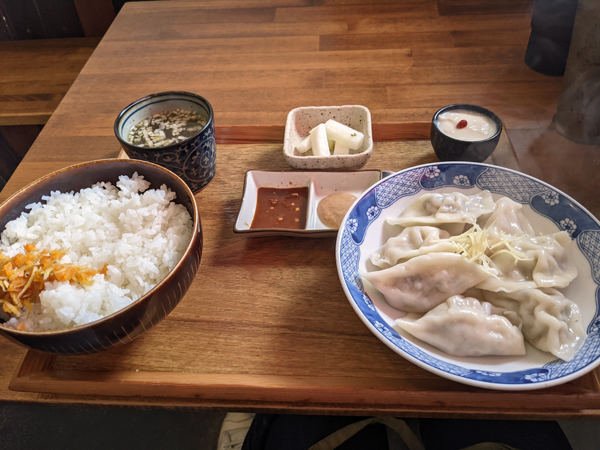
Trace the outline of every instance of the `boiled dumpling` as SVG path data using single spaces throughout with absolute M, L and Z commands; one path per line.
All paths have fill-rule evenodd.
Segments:
M 583 328 L 581 313 L 578 306 L 569 300 L 561 293 L 554 289 L 529 289 L 511 293 L 497 292 L 484 292 L 485 299 L 496 306 L 516 313 L 517 320 L 507 314 L 512 323 L 520 326 L 526 340 L 538 349 L 549 352 L 566 361 L 571 360 L 585 340 L 586 334 Z
M 522 355 L 526 353 L 523 336 L 518 327 L 514 326 L 507 318 L 501 316 L 503 310 L 493 307 L 490 303 L 482 302 L 476 299 L 457 295 L 448 299 L 421 317 L 411 314 L 396 320 L 396 325 L 421 340 L 453 356 L 514 355 Z
M 446 239 L 450 237 L 449 233 L 434 227 L 423 226 L 407 227 L 397 236 L 388 239 L 385 245 L 371 254 L 370 259 L 373 264 L 382 268 L 390 267 L 401 261 L 417 256 L 435 252 L 453 252 L 455 248 L 454 244 L 450 242 L 435 242 L 441 239 Z
M 393 307 L 403 311 L 410 312 L 425 313 L 454 295 L 461 294 L 466 290 L 480 283 L 490 276 L 480 265 L 468 261 L 462 255 L 451 253 L 432 253 L 426 255 L 418 256 L 407 261 L 389 268 L 364 274 L 363 277 L 372 284 L 375 289 L 382 293 L 388 303 Z
M 531 237 L 535 236 L 535 232 L 527 219 L 521 211 L 522 205 L 506 197 L 502 197 L 497 201 L 495 210 L 484 222 L 483 229 L 488 230 L 488 238 L 491 243 L 499 242 L 503 234 L 506 238 L 526 237 Z
M 577 270 L 570 256 L 571 238 L 567 232 L 563 231 L 553 234 L 521 239 L 511 244 L 515 249 L 525 255 L 526 260 L 515 261 L 514 257 L 508 253 L 498 253 L 491 257 L 492 267 L 498 271 L 498 276 L 489 278 L 476 287 L 482 289 L 497 292 L 513 292 L 524 289 L 530 289 L 538 287 L 566 287 L 577 275 Z
M 424 194 L 410 204 L 396 218 L 388 217 L 387 222 L 392 225 L 412 226 L 416 225 L 457 224 L 474 224 L 479 216 L 493 212 L 496 206 L 489 191 L 481 191 L 483 192 L 468 196 L 458 192 L 448 193 L 434 193 Z

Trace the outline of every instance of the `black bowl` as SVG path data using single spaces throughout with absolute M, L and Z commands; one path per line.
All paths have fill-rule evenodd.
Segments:
M 168 169 L 173 172 L 186 182 L 194 194 L 206 187 L 215 176 L 216 168 L 216 147 L 214 117 L 212 106 L 206 99 L 197 94 L 180 91 L 170 91 L 150 95 L 134 102 L 127 106 L 117 117 L 114 124 L 114 132 L 123 149 L 130 158 L 152 162 Z M 127 140 L 128 133 L 139 121 L 155 113 L 175 108 L 186 109 L 191 109 L 207 119 L 207 124 L 199 131 L 192 136 L 180 142 L 160 147 L 149 148 L 136 146 Z
M 117 182 L 120 175 L 130 175 L 136 171 L 151 183 L 151 188 L 155 189 L 165 184 L 177 194 L 176 202 L 183 205 L 192 217 L 194 229 L 189 243 L 182 257 L 169 274 L 152 289 L 140 298 L 124 308 L 106 317 L 84 325 L 59 330 L 28 332 L 0 325 L 0 333 L 11 340 L 32 349 L 57 354 L 82 354 L 95 352 L 128 343 L 164 319 L 175 307 L 183 297 L 194 279 L 201 259 L 203 239 L 199 213 L 193 194 L 187 185 L 173 173 L 155 164 L 142 161 L 118 159 L 110 159 L 87 162 L 65 168 L 41 178 L 23 188 L 0 205 L 0 230 L 4 230 L 7 222 L 16 219 L 25 210 L 25 206 L 37 202 L 42 202 L 41 197 L 57 190 L 63 192 L 78 191 L 101 181 Z
M 489 110 L 480 106 L 468 104 L 454 104 L 442 108 L 434 114 L 432 121 L 430 137 L 432 145 L 436 154 L 441 161 L 460 161 L 483 162 L 492 154 L 498 144 L 502 129 L 502 123 L 498 116 Z M 497 127 L 496 133 L 492 136 L 484 140 L 478 141 L 463 141 L 455 139 L 443 133 L 437 126 L 437 119 L 440 114 L 452 110 L 465 110 L 472 111 L 487 116 L 493 120 Z

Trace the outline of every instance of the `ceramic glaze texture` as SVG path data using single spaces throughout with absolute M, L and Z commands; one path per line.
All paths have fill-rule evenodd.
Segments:
M 395 351 L 420 367 L 452 380 L 480 387 L 509 390 L 519 390 L 543 388 L 567 382 L 592 370 L 600 364 L 600 317 L 598 309 L 600 296 L 600 223 L 578 203 L 553 187 L 532 177 L 508 169 L 482 164 L 456 163 L 439 163 L 415 167 L 387 177 L 363 194 L 348 213 L 338 235 L 336 254 L 338 271 L 343 288 L 351 304 L 361 319 L 378 338 Z M 368 272 L 367 263 L 370 253 L 380 247 L 388 238 L 384 224 L 386 217 L 397 215 L 413 200 L 423 193 L 459 191 L 467 195 L 487 189 L 497 198 L 505 196 L 523 205 L 523 212 L 537 232 L 544 234 L 563 230 L 569 233 L 573 241 L 572 257 L 580 275 L 562 293 L 577 304 L 582 312 L 583 324 L 588 334 L 582 347 L 571 361 L 566 362 L 531 347 L 523 357 L 480 357 L 458 358 L 447 355 L 406 334 L 398 332 L 393 325 L 400 312 L 390 307 L 381 296 L 362 280 L 360 273 Z
M 216 172 L 216 150 L 215 129 L 213 111 L 209 102 L 201 96 L 192 93 L 180 92 L 165 92 L 148 96 L 129 105 L 120 113 L 115 122 L 115 134 L 127 154 L 131 158 L 152 162 L 172 171 L 185 181 L 193 193 L 197 193 L 209 184 Z M 130 129 L 142 119 L 158 112 L 177 108 L 194 110 L 207 119 L 207 124 L 195 135 L 179 143 L 153 148 L 141 147 L 131 144 L 127 139 Z
M 284 157 L 289 165 L 296 169 L 325 170 L 354 170 L 362 168 L 367 162 L 372 154 L 373 144 L 370 112 L 366 107 L 358 105 L 347 105 L 345 106 L 317 107 L 302 107 L 294 109 L 289 113 L 286 122 L 283 152 Z M 347 155 L 315 156 L 307 156 L 299 154 L 296 147 L 309 133 L 312 128 L 330 119 L 335 120 L 364 134 L 364 140 L 361 147 Z
M 82 354 L 96 352 L 128 343 L 163 320 L 178 304 L 189 288 L 197 273 L 201 258 L 203 246 L 203 238 L 199 213 L 192 193 L 183 181 L 164 168 L 144 161 L 117 159 L 110 159 L 83 163 L 60 170 L 33 182 L 16 193 L 0 206 L 0 230 L 5 229 L 6 223 L 18 217 L 28 204 L 42 201 L 41 197 L 57 190 L 63 192 L 78 191 L 101 181 L 115 183 L 120 175 L 126 174 L 130 176 L 136 171 L 152 183 L 152 187 L 165 184 L 177 194 L 176 202 L 184 206 L 192 217 L 194 229 L 190 242 L 180 260 L 166 277 L 147 293 L 126 307 L 102 319 L 84 325 L 66 329 L 37 332 L 25 332 L 0 325 L 0 333 L 11 340 L 32 349 L 57 354 Z

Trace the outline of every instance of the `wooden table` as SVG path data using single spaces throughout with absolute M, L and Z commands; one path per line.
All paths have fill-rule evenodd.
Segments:
M 28 40 L 0 42 L 0 53 L 3 62 L 0 68 L 0 126 L 17 126 L 45 124 L 56 108 L 99 42 L 99 38 L 67 38 L 61 39 Z
M 232 230 L 241 199 L 243 175 L 247 169 L 289 170 L 281 154 L 283 129 L 287 112 L 296 106 L 362 104 L 371 110 L 377 142 L 366 169 L 396 170 L 437 160 L 426 137 L 430 119 L 439 106 L 466 101 L 491 108 L 502 118 L 522 169 L 557 185 L 597 214 L 600 209 L 594 193 L 597 148 L 575 146 L 554 132 L 550 123 L 562 88 L 561 79 L 543 76 L 524 66 L 523 58 L 529 32 L 528 2 L 508 1 L 478 9 L 478 16 L 454 1 L 357 4 L 342 0 L 323 1 L 293 0 L 214 3 L 206 2 L 127 3 L 0 196 L 0 202 L 35 178 L 74 163 L 117 156 L 120 149 L 113 132 L 113 120 L 124 106 L 149 93 L 170 90 L 194 91 L 208 98 L 215 110 L 218 142 L 217 176 L 197 197 L 205 235 L 205 249 L 198 276 L 183 301 L 166 320 L 131 344 L 98 354 L 68 357 L 41 357 L 30 353 L 19 367 L 26 350 L 6 341 L 0 343 L 0 401 L 158 405 L 317 413 L 386 414 L 410 416 L 548 418 L 594 417 L 600 414 L 599 382 L 595 373 L 565 385 L 541 391 L 514 393 L 482 390 L 447 381 L 414 366 L 383 345 L 359 320 L 343 294 L 335 268 L 335 239 L 256 238 L 234 235 Z M 20 391 L 7 389 L 19 366 L 15 385 Z

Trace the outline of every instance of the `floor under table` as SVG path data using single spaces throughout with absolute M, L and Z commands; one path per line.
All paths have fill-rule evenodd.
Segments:
M 181 449 L 216 450 L 221 424 L 226 414 L 222 412 L 130 407 L 83 407 L 48 405 L 2 404 L 0 408 L 0 432 L 2 448 L 14 450 L 27 449 L 27 450 L 80 449 L 92 450 L 99 449 L 123 450 L 140 449 L 148 450 L 161 449 L 177 450 Z M 559 422 L 574 450 L 592 450 L 597 448 L 600 441 L 600 423 L 592 421 Z

